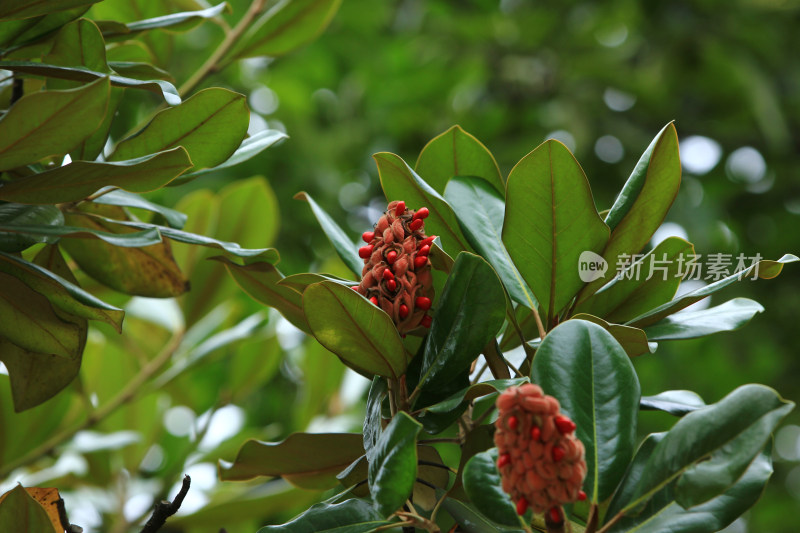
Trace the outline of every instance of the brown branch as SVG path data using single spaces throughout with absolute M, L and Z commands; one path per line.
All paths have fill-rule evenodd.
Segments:
M 190 487 L 191 480 L 190 476 L 185 475 L 183 479 L 182 486 L 175 498 L 173 502 L 163 501 L 155 505 L 152 515 L 140 533 L 155 533 L 165 524 L 167 519 L 178 511 Z

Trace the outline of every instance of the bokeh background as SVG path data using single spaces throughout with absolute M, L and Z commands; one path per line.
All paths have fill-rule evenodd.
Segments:
M 247 59 L 206 81 L 247 94 L 252 113 L 251 132 L 269 128 L 287 131 L 290 138 L 245 164 L 153 195 L 155 199 L 190 213 L 189 229 L 255 247 L 277 246 L 284 274 L 316 270 L 347 275 L 305 204 L 292 198 L 300 190 L 307 191 L 357 239 L 385 206 L 371 153 L 393 151 L 412 164 L 427 140 L 458 123 L 492 150 L 505 176 L 513 164 L 547 138 L 555 137 L 572 149 L 589 178 L 599 211 L 609 207 L 644 149 L 663 126 L 674 120 L 680 137 L 684 172 L 681 192 L 656 239 L 675 234 L 689 238 L 700 254 L 720 253 L 775 258 L 800 251 L 800 4 L 794 0 L 598 1 L 531 2 L 523 0 L 345 0 L 331 25 L 313 44 L 278 60 Z M 99 326 L 90 337 L 80 383 L 46 405 L 13 419 L 21 427 L 53 432 L 61 422 L 52 414 L 73 412 L 88 388 L 100 404 L 165 343 L 179 323 L 191 333 L 174 364 L 154 385 L 89 434 L 81 434 L 58 456 L 16 473 L 16 479 L 64 486 L 72 521 L 91 531 L 130 532 L 154 499 L 172 495 L 182 472 L 193 474 L 194 486 L 181 515 L 164 531 L 245 532 L 290 518 L 321 495 L 297 491 L 279 480 L 238 483 L 216 482 L 216 459 L 231 460 L 246 437 L 277 441 L 295 430 L 359 430 L 366 383 L 271 312 L 262 310 L 225 277 L 221 267 L 176 246 L 176 257 L 192 275 L 193 293 L 173 303 L 102 294 L 129 310 L 124 338 Z M 673 344 L 663 342 L 656 353 L 635 360 L 644 395 L 671 389 L 693 389 L 711 403 L 744 383 L 764 382 L 800 404 L 800 360 L 796 335 L 800 313 L 800 270 L 791 264 L 777 280 L 743 281 L 711 300 L 716 304 L 737 295 L 756 299 L 767 309 L 741 331 Z M 795 533 L 800 499 L 800 412 L 795 411 L 778 432 L 774 444 L 775 474 L 761 501 L 726 532 Z M 223 36 L 217 25 L 205 24 L 187 33 L 146 38 L 159 63 L 181 80 L 194 71 Z M 93 16 L 133 20 L 204 5 L 193 0 L 146 3 L 108 0 L 93 7 Z M 667 415 L 642 413 L 642 433 L 667 429 L 674 421 Z M 146 104 L 122 109 L 117 136 L 139 121 Z M 247 1 L 231 0 L 230 25 L 246 10 Z

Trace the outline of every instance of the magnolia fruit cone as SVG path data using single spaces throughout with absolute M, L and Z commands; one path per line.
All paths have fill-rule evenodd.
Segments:
M 564 504 L 586 499 L 586 495 L 581 489 L 586 472 L 584 445 L 574 435 L 575 425 L 569 418 L 559 413 L 559 403 L 555 398 L 545 395 L 539 385 L 525 384 L 519 387 L 509 387 L 498 397 L 497 406 L 499 413 L 494 440 L 499 452 L 497 465 L 501 476 L 503 490 L 512 496 L 519 514 L 524 514 L 528 507 L 538 513 L 551 511 Z
M 428 215 L 428 209 L 424 207 L 416 211 L 407 209 L 403 201 L 395 201 L 388 204 L 387 210 L 375 225 L 374 231 L 365 232 L 362 237 L 367 244 L 359 249 L 359 254 L 364 260 L 361 282 L 356 290 L 386 312 L 393 320 L 399 332 L 404 334 L 419 327 L 429 327 L 432 319 L 427 313 L 431 306 L 434 295 L 430 261 L 428 255 L 434 238 L 425 236 L 424 220 Z

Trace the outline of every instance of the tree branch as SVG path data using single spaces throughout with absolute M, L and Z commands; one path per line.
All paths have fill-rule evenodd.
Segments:
M 155 505 L 152 515 L 140 533 L 155 533 L 165 524 L 167 519 L 178 511 L 190 487 L 191 481 L 190 476 L 185 475 L 183 479 L 182 486 L 180 490 L 172 502 L 167 501 L 163 501 Z

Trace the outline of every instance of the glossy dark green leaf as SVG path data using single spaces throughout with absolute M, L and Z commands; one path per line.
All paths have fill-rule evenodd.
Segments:
M 308 202 L 313 212 L 323 231 L 333 246 L 334 249 L 347 267 L 358 277 L 360 277 L 364 266 L 364 260 L 359 257 L 358 252 L 358 248 L 334 219 L 305 192 L 300 192 L 293 197 L 298 200 L 303 200 Z
M 760 261 L 739 273 L 735 273 L 727 277 L 690 292 L 686 293 L 640 315 L 630 320 L 626 324 L 641 328 L 658 322 L 665 317 L 678 311 L 700 300 L 737 281 L 748 279 L 752 280 L 756 276 L 762 279 L 771 279 L 778 276 L 781 272 L 784 264 L 800 261 L 796 255 L 786 254 L 776 261 L 768 260 Z
M 38 264 L 29 262 L 13 255 L 0 252 L 0 271 L 13 276 L 20 280 L 33 290 L 47 298 L 53 307 L 57 307 L 67 313 L 87 319 L 100 320 L 111 325 L 120 333 L 124 312 L 120 309 L 105 303 L 79 287 L 73 282 Z M 57 248 L 51 246 L 42 250 L 40 254 L 50 254 L 60 257 L 60 253 Z
M 308 334 L 312 335 L 303 312 L 301 295 L 290 288 L 277 284 L 284 277 L 273 264 L 266 262 L 256 262 L 245 265 L 238 264 L 225 257 L 217 257 L 213 259 L 223 262 L 228 272 L 244 292 L 260 303 L 276 309 L 290 322 L 296 327 Z
M 385 312 L 351 289 L 334 282 L 324 281 L 307 287 L 302 296 L 303 310 L 310 329 L 318 341 L 350 366 L 361 370 L 369 375 L 378 375 L 396 379 L 405 372 L 408 360 L 402 341 L 392 320 Z
M 456 125 L 436 137 L 426 144 L 420 154 L 414 169 L 433 189 L 440 193 L 444 193 L 450 179 L 457 176 L 475 176 L 490 184 L 495 191 L 500 193 L 500 198 L 506 189 L 498 166 L 491 152 L 475 137 Z
M 145 81 L 93 71 L 84 68 L 60 66 L 28 61 L 0 61 L 0 69 L 2 69 L 44 77 L 89 82 L 108 77 L 112 86 L 137 89 L 150 91 L 162 96 L 168 105 L 179 105 L 181 101 L 178 91 L 171 83 L 161 80 L 149 80 Z
M 1 496 L 0 505 L 0 530 L 9 532 L 16 531 L 34 533 L 59 533 L 54 526 L 43 506 L 27 493 L 21 485 L 17 486 Z
M 476 508 L 487 517 L 497 523 L 509 526 L 519 525 L 518 515 L 509 495 L 503 491 L 500 476 L 496 464 L 498 456 L 497 448 L 493 448 L 477 454 L 468 461 L 463 471 L 463 483 L 465 491 Z
M 219 476 L 223 481 L 251 479 L 260 476 L 280 476 L 292 484 L 301 488 L 319 490 L 335 487 L 338 483 L 336 475 L 364 453 L 361 435 L 345 433 L 294 433 L 285 440 L 277 443 L 269 443 L 249 439 L 240 449 L 233 463 L 219 461 Z
M 772 473 L 772 465 L 769 448 L 757 456 L 737 482 L 722 494 L 700 505 L 687 509 L 680 506 L 675 500 L 673 484 L 667 487 L 654 496 L 639 514 L 624 517 L 610 529 L 610 533 L 713 533 L 724 529 L 754 504 L 762 494 L 765 486 Z M 623 490 L 633 485 L 641 477 L 648 455 L 660 440 L 653 437 L 663 438 L 664 433 L 650 436 L 645 442 L 635 458 L 633 467 L 624 481 Z M 619 510 L 612 504 L 607 517 L 613 516 Z M 624 492 L 619 495 L 625 497 Z
M 54 206 L 49 205 L 43 206 L 34 206 L 12 203 L 0 203 L 0 225 L 22 226 L 56 226 L 63 225 L 64 219 L 60 210 Z M 0 252 L 19 252 L 38 242 L 48 242 L 57 238 L 42 236 L 36 237 L 14 232 L 8 233 L 0 232 Z
M 649 241 L 664 219 L 676 196 L 680 187 L 681 169 L 677 134 L 674 125 L 671 123 L 664 127 L 652 142 L 641 158 L 606 217 L 606 222 L 612 229 L 611 236 L 602 254 L 609 266 L 611 273 L 616 272 L 624 254 L 637 254 Z M 579 299 L 583 299 L 605 283 L 601 278 L 582 289 Z
M 648 459 L 640 480 L 623 510 L 629 510 L 639 507 L 659 491 L 686 473 L 699 471 L 692 469 L 699 463 L 698 469 L 702 469 L 702 462 L 709 462 L 716 472 L 714 478 L 697 478 L 692 474 L 693 482 L 685 488 L 685 498 L 698 504 L 715 492 L 719 494 L 739 478 L 747 466 L 766 443 L 775 427 L 795 405 L 781 399 L 773 390 L 761 385 L 745 385 L 735 390 L 718 402 L 688 414 L 681 418 L 657 445 Z
M 428 235 L 437 235 L 441 239 L 443 248 L 447 252 L 454 255 L 463 250 L 470 251 L 467 240 L 461 231 L 455 214 L 444 198 L 421 178 L 397 155 L 385 152 L 372 155 L 376 162 L 382 187 L 387 201 L 403 200 L 408 207 L 415 209 L 429 207 L 429 216 L 425 221 L 425 230 Z
M 443 507 L 463 529 L 467 533 L 522 533 L 523 529 L 512 529 L 500 526 L 478 512 L 470 506 L 458 500 L 447 497 L 443 503 Z
M 743 326 L 764 309 L 758 302 L 745 298 L 735 298 L 720 305 L 697 311 L 688 311 L 680 312 L 665 318 L 661 321 L 646 328 L 647 337 L 652 340 L 671 340 L 701 337 L 724 331 L 733 331 Z
M 170 227 L 177 229 L 183 228 L 186 222 L 187 216 L 175 210 L 155 203 L 148 200 L 137 194 L 131 193 L 121 190 L 110 190 L 107 192 L 100 190 L 98 192 L 99 196 L 92 201 L 99 204 L 138 208 L 161 215 Z
M 0 8 L 0 21 L 7 20 L 24 19 L 42 15 L 46 15 L 52 12 L 65 10 L 77 7 L 88 6 L 102 0 L 40 0 L 33 2 L 26 0 L 9 0 L 4 2 Z
M 533 293 L 515 266 L 502 240 L 502 227 L 505 209 L 505 203 L 501 193 L 485 180 L 468 176 L 456 176 L 449 181 L 445 193 L 445 197 L 454 210 L 464 234 L 473 248 L 491 264 L 502 281 L 511 298 L 518 303 L 530 309 L 538 308 L 538 304 Z
M 373 506 L 363 500 L 351 499 L 338 504 L 319 503 L 314 505 L 300 515 L 284 525 L 268 526 L 259 529 L 257 533 L 366 533 L 389 524 Z
M 417 475 L 417 438 L 422 426 L 405 412 L 399 411 L 384 430 L 375 446 L 373 458 L 369 465 L 368 477 L 371 496 L 375 507 L 381 516 L 387 517 L 402 507 L 412 491 Z
M 33 163 L 45 157 L 65 154 L 93 132 L 101 123 L 105 115 L 109 97 L 109 84 L 107 79 L 99 79 L 86 86 L 70 90 L 37 92 L 22 97 L 0 120 L 0 170 L 10 169 Z
M 259 154 L 267 148 L 284 139 L 288 138 L 288 135 L 278 130 L 262 130 L 245 139 L 232 155 L 224 162 L 214 167 L 186 173 L 181 176 L 171 184 L 176 185 L 184 183 L 201 175 L 231 167 L 244 162 L 254 157 Z
M 64 166 L 0 185 L 0 199 L 29 204 L 51 204 L 77 201 L 85 198 L 104 186 L 113 185 L 132 192 L 148 192 L 162 187 L 192 165 L 186 150 L 180 146 L 170 150 L 132 160 L 109 163 L 74 161 Z
M 144 129 L 118 144 L 107 160 L 116 161 L 132 159 L 181 146 L 186 149 L 195 168 L 199 169 L 213 167 L 226 161 L 240 145 L 246 134 L 249 121 L 249 112 L 244 95 L 222 88 L 209 88 L 199 92 L 179 105 L 160 111 Z
M 580 166 L 568 149 L 558 141 L 549 140 L 524 157 L 512 170 L 507 181 L 505 216 L 502 235 L 505 245 L 514 263 L 540 303 L 540 313 L 545 324 L 551 320 L 575 295 L 583 285 L 578 268 L 580 255 L 587 250 L 599 254 L 608 242 L 609 230 L 597 213 L 588 182 Z
M 676 416 L 681 416 L 694 411 L 706 405 L 702 398 L 695 392 L 687 390 L 671 390 L 652 396 L 643 396 L 640 401 L 640 410 L 657 410 L 666 412 Z
M 630 359 L 611 334 L 600 326 L 583 320 L 568 320 L 548 333 L 536 352 L 532 367 L 532 381 L 540 385 L 546 393 L 554 396 L 560 401 L 561 410 L 577 424 L 576 435 L 583 443 L 586 449 L 587 476 L 583 487 L 591 502 L 602 502 L 611 496 L 633 455 L 636 441 L 636 432 L 640 395 L 640 385 Z
M 388 391 L 387 382 L 383 377 L 376 376 L 373 380 L 368 394 L 365 419 L 363 425 L 363 443 L 367 458 L 369 462 L 373 462 L 375 457 L 376 447 L 383 429 L 382 420 L 382 403 Z
M 579 319 L 588 321 L 599 325 L 608 331 L 617 341 L 623 348 L 630 357 L 634 357 L 645 354 L 654 352 L 657 345 L 648 341 L 648 337 L 643 330 L 618 324 L 612 324 L 595 316 L 582 313 L 571 316 L 571 319 Z
M 315 39 L 328 25 L 338 10 L 342 0 L 280 0 L 250 26 L 241 39 L 241 44 L 234 49 L 234 57 L 238 58 L 268 56 L 273 57 L 286 54 Z
M 628 263 L 628 267 L 618 275 L 611 271 L 607 276 L 618 276 L 609 283 L 583 301 L 576 305 L 575 312 L 586 313 L 601 317 L 611 322 L 623 323 L 668 301 L 673 298 L 685 273 L 681 271 L 695 252 L 692 244 L 678 237 L 669 237 L 657 245 L 652 251 L 635 261 Z
M 419 387 L 431 390 L 440 390 L 464 371 L 481 352 L 488 342 L 493 341 L 504 320 L 506 302 L 503 287 L 490 265 L 480 257 L 463 251 L 457 258 L 433 315 L 433 322 L 425 344 Z

